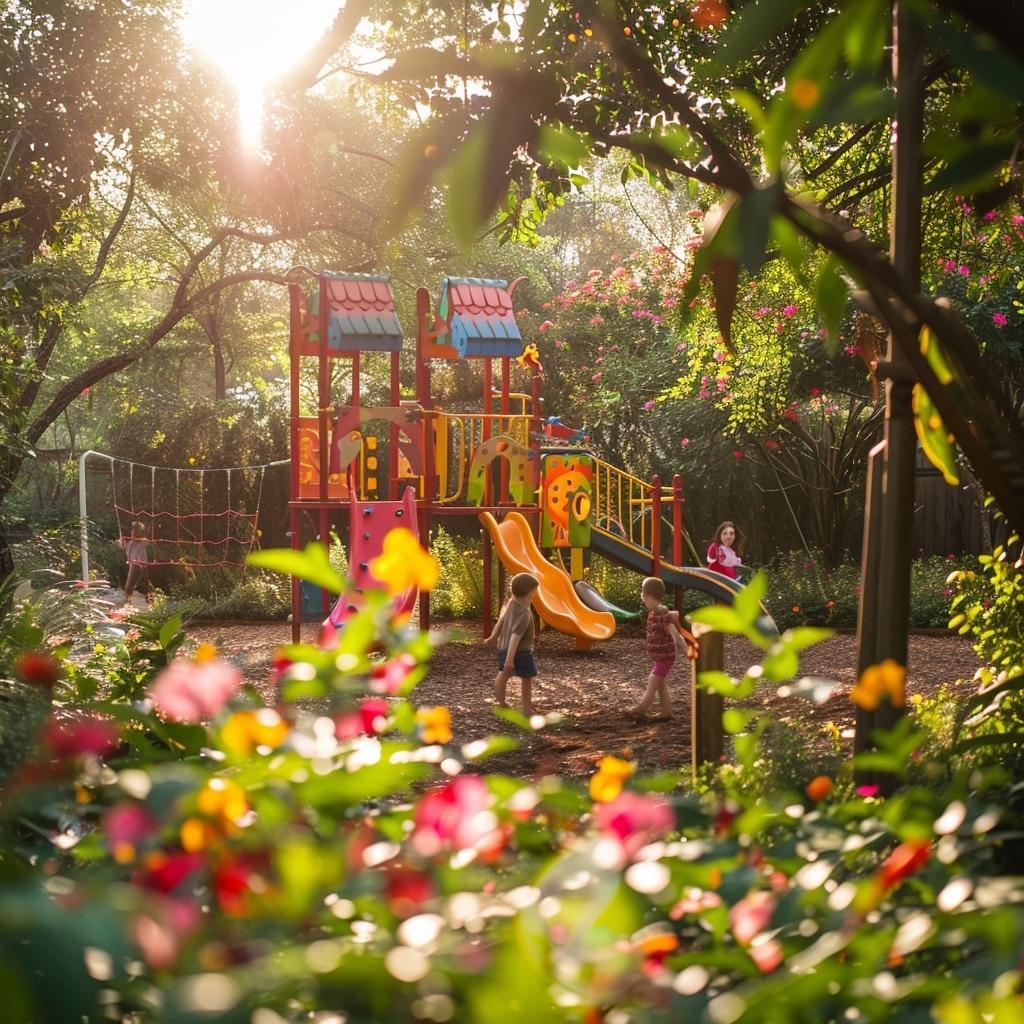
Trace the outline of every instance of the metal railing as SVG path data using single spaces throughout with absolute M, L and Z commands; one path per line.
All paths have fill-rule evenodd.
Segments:
M 681 478 L 676 474 L 671 485 L 663 486 L 657 476 L 648 481 L 631 475 L 599 460 L 595 460 L 594 473 L 594 523 L 600 529 L 622 537 L 636 547 L 660 553 L 663 530 L 667 528 L 671 531 L 671 557 L 673 564 L 683 564 L 685 543 L 682 520 L 683 502 Z

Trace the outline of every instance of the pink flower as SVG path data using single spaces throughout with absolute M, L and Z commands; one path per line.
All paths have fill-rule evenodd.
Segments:
M 794 304 L 790 304 L 782 308 L 782 314 L 787 317 L 791 317 L 795 316 L 798 311 L 798 306 Z
M 969 276 L 970 272 L 969 268 L 965 265 L 961 265 L 958 269 L 958 273 L 963 276 Z
M 648 411 L 654 407 L 656 403 L 652 399 L 644 404 L 643 409 L 646 411 Z
M 769 307 L 761 307 L 752 314 L 757 318 L 762 318 L 770 312 Z
M 590 325 L 595 326 L 603 324 L 605 322 L 603 317 L 599 316 L 595 316 L 589 320 Z
M 553 322 L 546 320 L 540 324 L 538 328 L 539 332 L 543 332 L 547 329 L 553 326 Z
M 956 265 L 955 261 L 951 260 L 947 260 L 944 265 L 944 271 L 949 272 L 955 269 Z
M 409 654 L 405 653 L 397 656 L 380 665 L 376 665 L 371 669 L 369 687 L 374 693 L 391 695 L 399 693 L 406 678 L 417 666 L 416 659 Z
M 680 446 L 684 448 L 690 443 L 690 442 L 689 438 L 685 438 L 685 437 L 681 439 Z
M 744 456 L 743 452 L 737 450 L 733 452 L 733 457 L 737 459 L 742 459 Z
M 989 211 L 984 215 L 983 220 L 988 221 L 994 220 L 997 215 L 995 211 Z
M 733 934 L 739 944 L 747 947 L 762 932 L 768 928 L 776 905 L 776 897 L 771 893 L 763 890 L 754 892 L 738 901 L 729 911 L 729 919 Z
M 993 314 L 992 320 L 996 325 L 1003 326 L 1007 324 L 1007 319 L 1004 315 L 1000 313 Z
M 430 857 L 447 850 L 475 850 L 481 854 L 494 854 L 504 845 L 504 833 L 491 807 L 493 799 L 486 783 L 480 776 L 467 774 L 458 776 L 445 786 L 427 793 L 416 806 L 411 842 L 421 855 Z
M 770 450 L 777 450 L 779 447 L 778 443 L 773 440 L 769 439 L 763 442 L 765 447 Z
M 601 380 L 602 374 L 599 372 L 592 375 L 591 380 L 593 382 L 597 382 Z
M 157 712 L 165 717 L 182 722 L 196 722 L 219 711 L 244 681 L 240 670 L 228 662 L 215 658 L 199 661 L 177 657 L 169 666 L 159 673 L 147 692 Z
M 625 857 L 631 857 L 641 848 L 668 832 L 675 824 L 674 815 L 670 807 L 662 798 L 629 790 L 624 790 L 611 801 L 597 803 L 594 807 L 594 821 L 601 834 L 618 841 Z

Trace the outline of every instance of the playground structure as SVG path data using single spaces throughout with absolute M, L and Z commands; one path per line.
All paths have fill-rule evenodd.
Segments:
M 316 616 L 337 629 L 359 605 L 359 591 L 375 582 L 368 567 L 391 527 L 406 526 L 425 542 L 432 527 L 447 517 L 477 517 L 484 527 L 484 632 L 490 632 L 494 610 L 494 552 L 499 556 L 498 574 L 531 571 L 542 583 L 535 604 L 543 623 L 574 636 L 580 650 L 613 635 L 617 618 L 593 588 L 574 587 L 583 577 L 584 551 L 589 548 L 643 575 L 661 576 L 680 602 L 682 588 L 693 588 L 730 604 L 739 584 L 709 570 L 684 565 L 683 494 L 679 475 L 667 487 L 629 475 L 596 458 L 579 432 L 540 415 L 540 368 L 525 348 L 513 311 L 512 296 L 519 281 L 444 278 L 436 308 L 424 287 L 416 292 L 415 399 L 403 398 L 399 364 L 404 339 L 388 277 L 317 272 L 299 266 L 290 273 L 291 431 L 291 543 L 296 550 L 313 538 L 349 537 L 349 589 L 332 605 L 326 592 L 308 593 L 292 580 L 292 632 L 297 642 L 303 616 Z M 476 359 L 482 362 L 482 392 L 476 410 L 454 413 L 438 407 L 432 394 L 432 371 L 437 360 Z M 389 361 L 387 404 L 366 405 L 360 391 L 361 362 L 375 353 Z M 316 413 L 301 410 L 303 365 L 316 370 Z M 528 394 L 512 391 L 513 370 L 531 372 Z M 568 570 L 545 557 L 542 548 L 568 552 Z M 429 594 L 419 594 L 420 627 L 429 628 Z M 349 392 L 342 402 L 334 391 L 343 377 Z M 410 609 L 417 595 L 403 595 L 403 607 Z

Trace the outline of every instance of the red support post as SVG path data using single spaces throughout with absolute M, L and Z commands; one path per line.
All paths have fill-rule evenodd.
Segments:
M 651 575 L 660 577 L 661 572 L 660 568 L 661 512 L 661 485 L 659 475 L 654 475 L 651 479 L 651 534 L 650 538 L 651 548 Z

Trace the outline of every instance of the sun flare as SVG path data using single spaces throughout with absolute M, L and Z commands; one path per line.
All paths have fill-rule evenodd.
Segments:
M 302 56 L 325 30 L 343 5 L 342 0 L 248 0 L 244 5 L 232 0 L 190 0 L 182 21 L 182 31 L 187 40 L 222 69 L 236 89 L 242 140 L 247 147 L 258 148 L 262 127 L 264 94 L 268 85 Z

